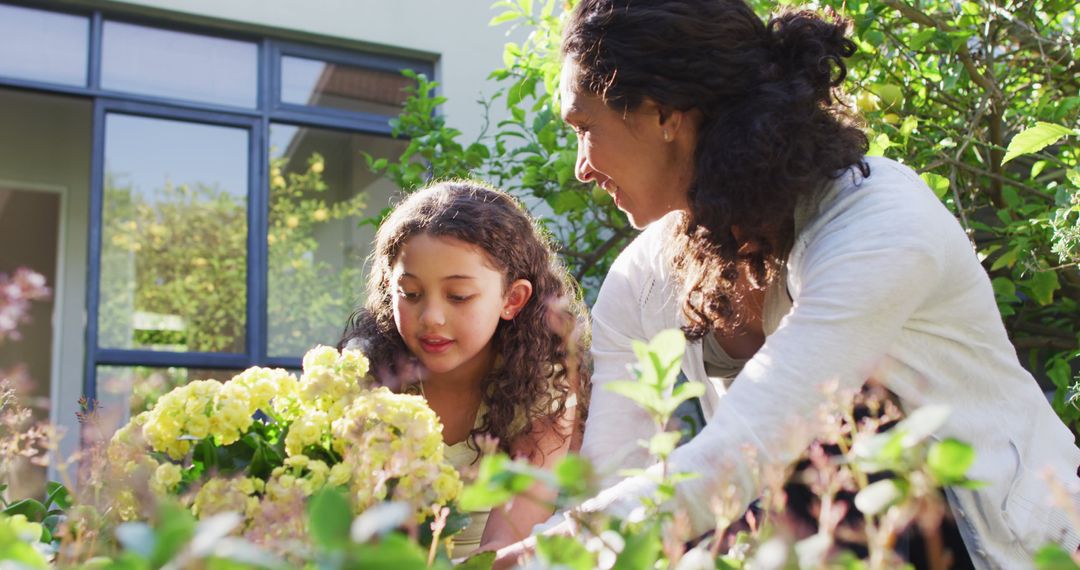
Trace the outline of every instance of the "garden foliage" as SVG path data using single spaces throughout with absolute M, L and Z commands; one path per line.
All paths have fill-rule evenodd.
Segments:
M 991 277 L 1000 310 L 1023 363 L 1053 391 L 1056 412 L 1076 431 L 1080 421 L 1076 387 L 1080 365 L 1080 34 L 1077 24 L 1080 8 L 1070 0 L 1038 0 L 1009 4 L 967 1 L 825 0 L 818 3 L 851 18 L 858 52 L 850 61 L 844 101 L 860 110 L 871 142 L 869 154 L 886 156 L 914 167 L 963 225 Z M 573 176 L 577 139 L 558 117 L 560 15 L 575 2 L 516 0 L 496 2 L 492 24 L 524 28 L 530 32 L 525 41 L 504 46 L 504 67 L 490 74 L 502 87 L 482 104 L 485 110 L 504 106 L 511 117 L 485 129 L 475 141 L 467 142 L 435 112 L 444 98 L 434 94 L 436 84 L 421 76 L 394 128 L 395 134 L 411 140 L 398 162 L 368 161 L 407 191 L 425 185 L 429 178 L 480 176 L 520 196 L 557 239 L 563 256 L 591 302 L 612 260 L 634 234 L 603 191 L 580 184 Z M 796 3 L 752 0 L 759 14 L 766 15 Z

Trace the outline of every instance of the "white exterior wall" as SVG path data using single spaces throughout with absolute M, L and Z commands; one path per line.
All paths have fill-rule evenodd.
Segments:
M 463 132 L 462 142 L 472 142 L 483 126 L 483 109 L 475 102 L 482 96 L 490 96 L 498 87 L 486 79 L 490 72 L 502 66 L 502 48 L 507 41 L 520 42 L 523 36 L 521 30 L 508 39 L 506 23 L 493 28 L 486 25 L 497 12 L 491 9 L 489 0 L 127 0 L 107 3 L 111 9 L 141 13 L 157 18 L 186 20 L 213 27 L 242 30 L 286 39 L 327 44 L 331 46 L 421 57 L 434 60 L 441 93 L 449 99 L 442 109 L 449 125 Z M 503 106 L 494 106 L 491 124 L 507 117 Z

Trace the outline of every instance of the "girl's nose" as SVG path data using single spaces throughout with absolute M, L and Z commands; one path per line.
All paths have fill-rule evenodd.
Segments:
M 441 306 L 437 303 L 428 302 L 425 306 L 421 314 L 420 319 L 422 325 L 430 327 L 437 326 L 441 326 L 445 324 L 445 314 Z

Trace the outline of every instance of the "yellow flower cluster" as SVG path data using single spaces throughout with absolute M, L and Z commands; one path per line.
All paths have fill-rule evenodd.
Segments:
M 463 486 L 456 470 L 445 460 L 440 422 L 421 397 L 395 394 L 385 388 L 371 389 L 367 358 L 359 351 L 317 347 L 305 354 L 300 380 L 281 369 L 251 368 L 225 383 L 214 380 L 193 381 L 162 396 L 152 410 L 140 414 L 115 434 L 107 451 L 111 476 L 126 481 L 148 481 L 149 490 L 160 495 L 179 495 L 199 519 L 226 511 L 243 513 L 253 529 L 253 521 L 276 516 L 328 485 L 348 488 L 357 514 L 382 499 L 404 501 L 414 505 L 418 521 L 429 515 L 432 504 L 444 505 L 456 499 Z M 195 465 L 204 459 L 191 456 L 194 445 L 209 438 L 218 449 L 233 445 L 253 430 L 256 421 L 265 446 L 284 438 L 285 458 L 256 477 L 246 468 L 225 473 L 207 472 L 193 482 L 190 477 L 208 467 Z M 118 485 L 117 511 L 124 520 L 140 515 L 133 485 Z
M 423 520 L 432 503 L 445 504 L 456 498 L 463 487 L 458 472 L 445 460 L 440 421 L 422 397 L 403 394 L 395 394 L 385 388 L 377 388 L 354 400 L 342 417 L 333 422 L 333 450 L 343 457 L 342 465 L 350 465 L 349 489 L 359 509 L 364 509 L 377 502 L 389 499 L 405 501 L 413 505 L 419 520 Z
M 197 494 L 191 506 L 192 513 L 201 519 L 224 512 L 235 512 L 244 514 L 249 519 L 257 513 L 260 501 L 258 495 L 265 489 L 265 484 L 261 479 L 240 477 L 231 479 L 210 478 L 202 487 Z
M 331 436 L 330 426 L 367 386 L 369 382 L 356 382 L 366 377 L 369 365 L 367 358 L 359 350 L 345 349 L 340 353 L 334 348 L 321 346 L 308 351 L 303 360 L 303 373 L 299 382 L 299 391 L 297 400 L 282 404 L 281 411 L 293 420 L 285 441 L 286 452 L 291 456 L 302 455 L 305 448 L 310 445 L 327 445 Z

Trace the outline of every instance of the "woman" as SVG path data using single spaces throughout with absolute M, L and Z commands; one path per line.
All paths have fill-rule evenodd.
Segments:
M 664 328 L 681 327 L 692 342 L 683 361 L 684 375 L 708 388 L 702 403 L 709 425 L 670 457 L 674 469 L 699 475 L 679 484 L 672 507 L 686 512 L 699 533 L 714 525 L 709 499 L 720 486 L 734 483 L 745 506 L 762 490 L 762 470 L 790 466 L 810 443 L 825 384 L 838 383 L 842 390 L 856 390 L 871 377 L 892 391 L 906 410 L 929 404 L 946 404 L 953 412 L 935 437 L 955 437 L 973 444 L 977 457 L 968 475 L 987 484 L 979 489 L 948 489 L 946 494 L 975 567 L 1027 567 L 1035 550 L 1051 540 L 1074 550 L 1080 540 L 1063 509 L 1050 505 L 1043 471 L 1074 487 L 1080 452 L 1030 375 L 1020 366 L 1002 325 L 988 278 L 958 223 L 912 170 L 886 159 L 864 157 L 868 142 L 834 92 L 846 74 L 843 59 L 856 51 L 843 20 L 828 21 L 808 12 L 790 12 L 764 24 L 742 0 L 582 0 L 572 15 L 564 39 L 563 114 L 578 136 L 577 177 L 605 188 L 635 227 L 648 227 L 614 262 L 593 311 L 594 390 L 582 451 L 606 477 L 624 468 L 646 467 L 647 457 L 636 441 L 650 437 L 650 421 L 632 402 L 603 388 L 607 382 L 625 378 L 633 340 L 647 339 Z M 613 479 L 608 488 L 582 508 L 626 514 L 653 490 L 648 478 Z M 747 447 L 757 454 L 755 463 L 745 460 Z

